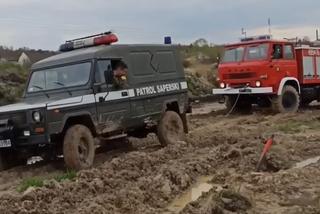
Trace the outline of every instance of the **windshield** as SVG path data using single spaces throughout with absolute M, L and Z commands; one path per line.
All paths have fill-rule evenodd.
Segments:
M 27 89 L 28 92 L 35 92 L 47 90 L 51 90 L 63 88 L 67 87 L 71 87 L 85 85 L 89 81 L 91 68 L 91 62 L 87 62 L 85 63 L 81 63 L 77 64 L 58 67 L 37 71 L 34 71 L 29 82 L 29 85 Z
M 260 44 L 262 45 L 250 46 L 247 49 L 247 53 L 245 59 L 246 60 L 260 60 L 267 59 L 268 55 L 268 44 Z
M 244 51 L 244 47 L 238 47 L 236 48 L 228 49 L 226 50 L 223 58 L 223 62 L 227 63 L 230 62 L 239 62 L 243 60 Z

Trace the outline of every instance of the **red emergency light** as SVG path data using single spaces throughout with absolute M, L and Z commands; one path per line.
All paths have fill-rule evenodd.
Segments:
M 118 41 L 118 37 L 114 34 L 111 32 L 107 32 L 105 33 L 99 34 L 86 37 L 84 37 L 72 40 L 66 41 L 66 43 L 61 45 L 59 49 L 59 51 L 63 52 L 72 51 L 72 50 L 84 48 L 89 47 L 103 45 L 109 45 Z

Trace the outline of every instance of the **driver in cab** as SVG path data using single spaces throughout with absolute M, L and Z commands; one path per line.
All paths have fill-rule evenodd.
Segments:
M 115 65 L 113 72 L 113 84 L 114 88 L 118 90 L 119 89 L 124 89 L 128 87 L 127 80 L 128 68 L 126 64 L 124 62 L 120 61 Z

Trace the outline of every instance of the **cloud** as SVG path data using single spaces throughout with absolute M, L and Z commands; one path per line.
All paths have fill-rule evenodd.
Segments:
M 278 39 L 291 38 L 295 38 L 297 37 L 302 38 L 306 36 L 312 39 L 313 40 L 315 40 L 316 30 L 315 26 L 275 26 L 273 27 L 272 28 L 272 34 L 274 38 Z M 253 35 L 259 35 L 268 34 L 268 30 L 266 26 L 265 28 L 258 28 L 249 30 L 248 32 Z
M 283 35 L 304 34 L 304 31 L 313 36 L 312 30 L 317 27 L 320 16 L 318 10 L 320 2 L 309 0 L 304 0 L 303 4 L 297 0 L 270 1 L 258 0 L 190 0 L 184 1 L 160 0 L 89 0 L 57 0 L 53 1 L 47 0 L 0 0 L 0 23 L 1 29 L 0 44 L 17 47 L 24 46 L 35 48 L 57 49 L 58 45 L 65 40 L 75 37 L 97 33 L 112 29 L 116 31 L 119 35 L 121 43 L 163 43 L 163 36 L 170 35 L 176 43 L 190 43 L 199 38 L 205 38 L 215 43 L 231 42 L 239 38 L 242 26 L 253 34 L 265 32 L 268 18 L 271 17 L 275 34 Z M 10 38 L 5 37 L 10 34 Z

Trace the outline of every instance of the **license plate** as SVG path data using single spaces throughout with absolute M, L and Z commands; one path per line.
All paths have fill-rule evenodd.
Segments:
M 5 139 L 7 140 L 0 140 L 0 148 L 7 148 L 12 146 L 11 141 L 10 139 Z

